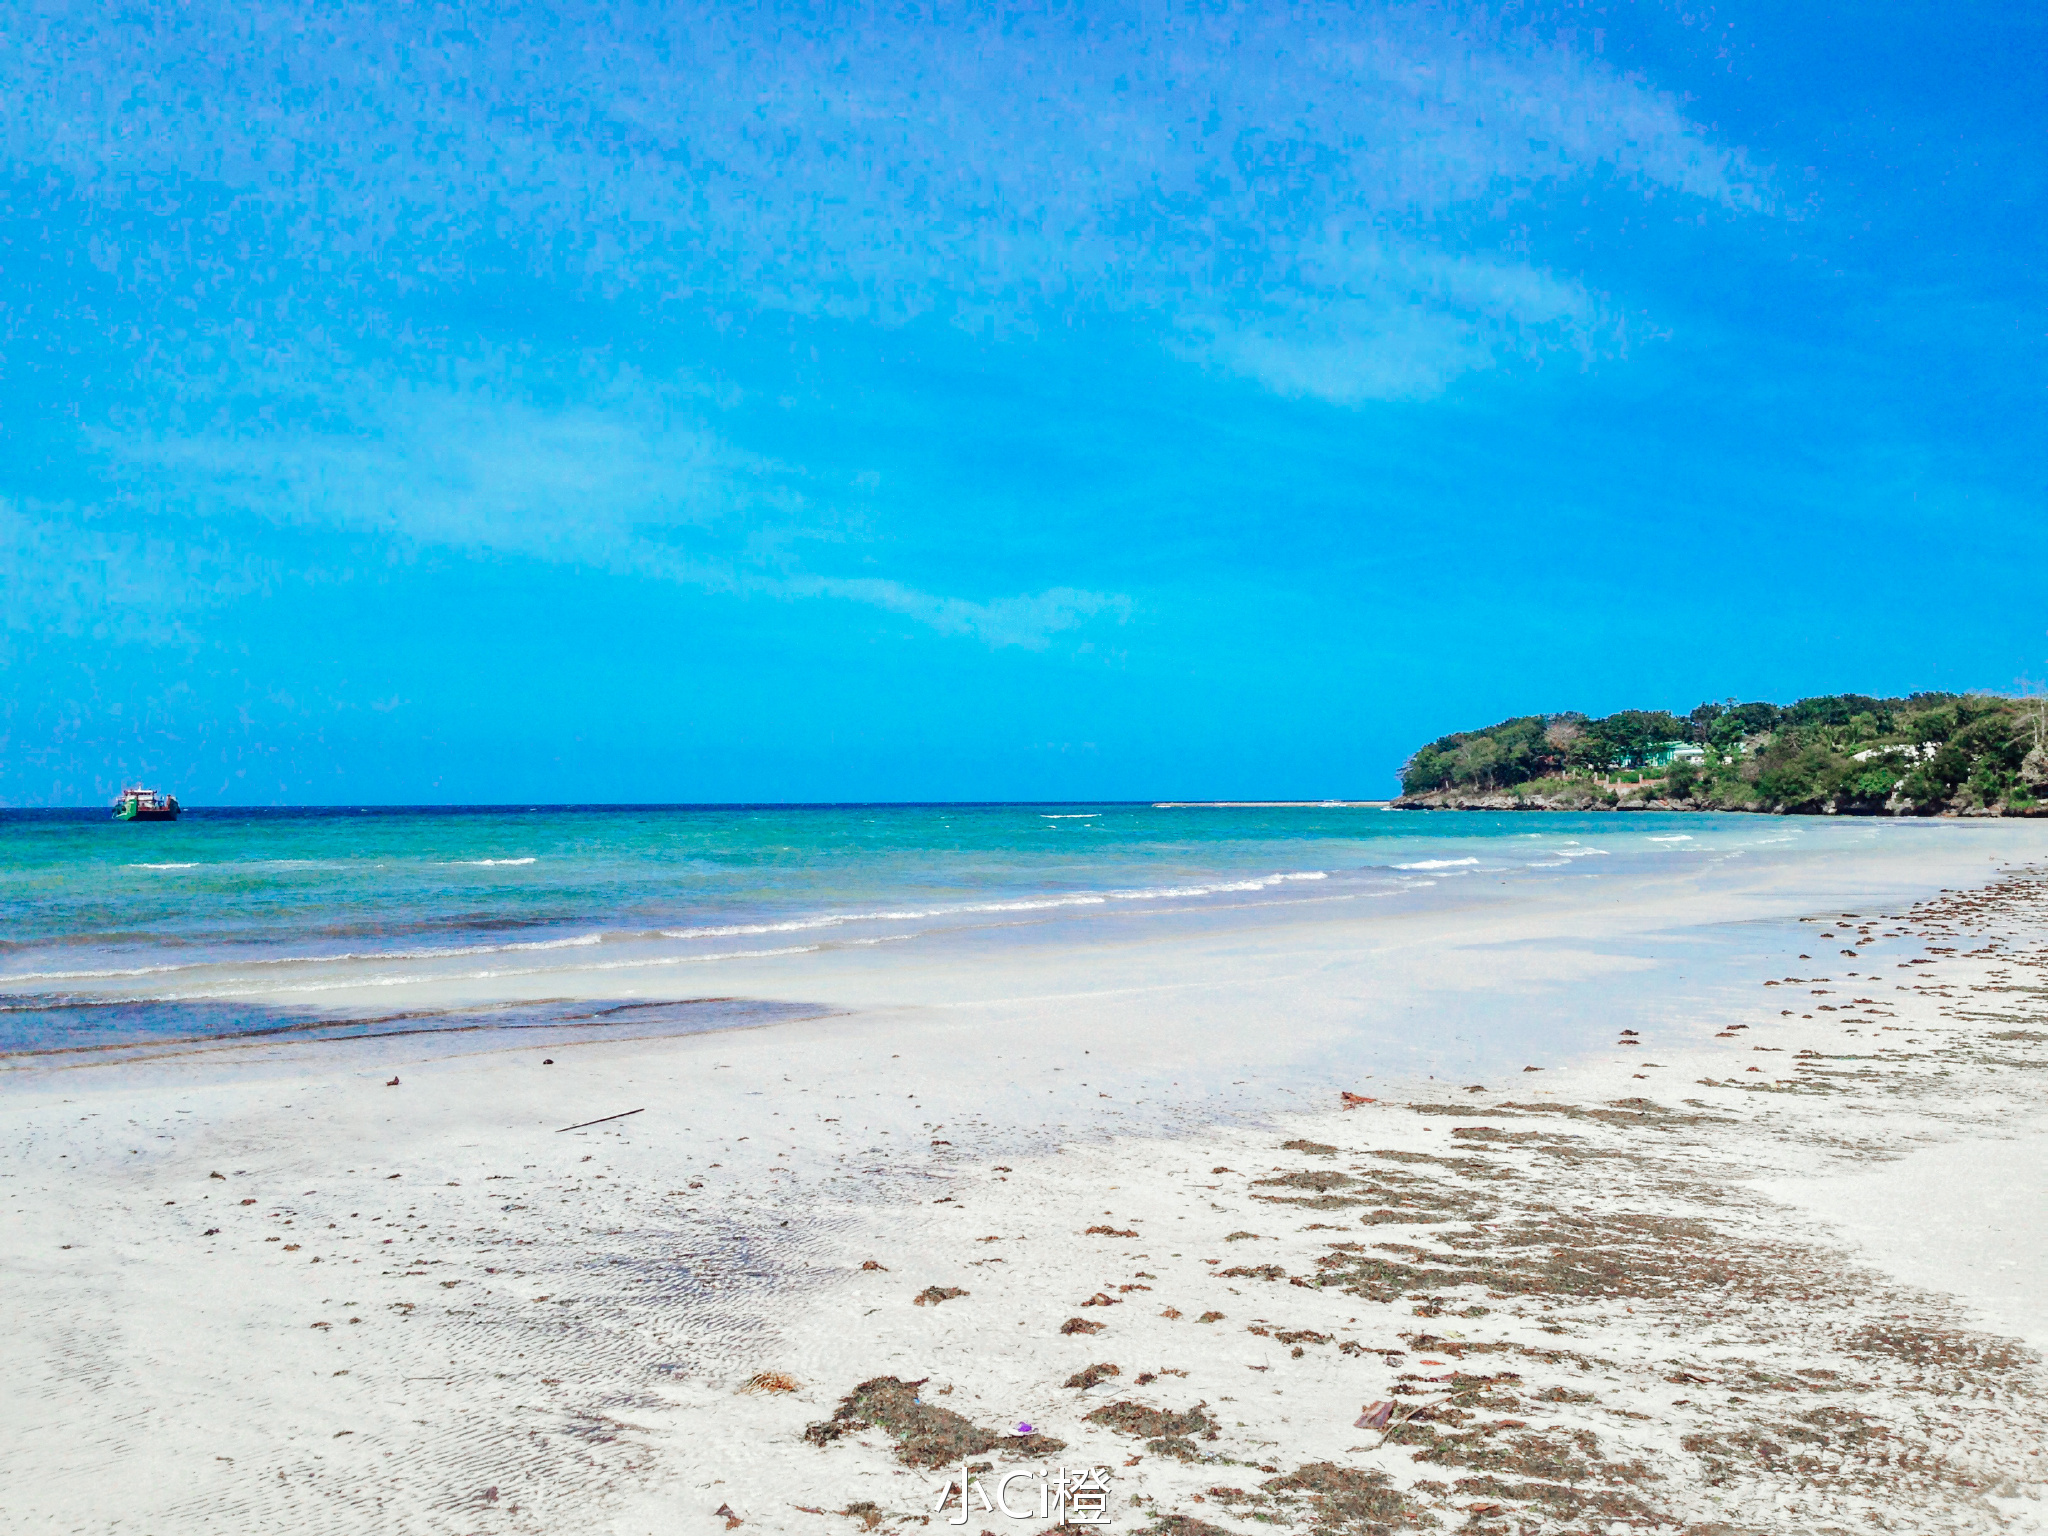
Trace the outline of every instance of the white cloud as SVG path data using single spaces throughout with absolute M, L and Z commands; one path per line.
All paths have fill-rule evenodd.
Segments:
M 107 214 L 96 257 L 131 294 L 199 295 L 188 337 L 249 318 L 234 298 L 266 262 L 324 262 L 396 309 L 445 278 L 484 281 L 504 262 L 717 311 L 778 307 L 889 324 L 929 313 L 1022 333 L 1078 312 L 1130 318 L 1179 355 L 1281 394 L 1347 405 L 1435 395 L 1463 376 L 1529 359 L 1611 353 L 1628 339 L 1611 306 L 1571 274 L 1545 271 L 1486 236 L 1522 203 L 1584 180 L 1751 214 L 1772 208 L 1770 177 L 1689 117 L 1676 96 L 1540 34 L 1447 5 L 1154 7 L 1141 11 L 782 11 L 771 5 L 463 8 L 209 0 L 113 13 L 82 0 L 29 0 L 0 31 L 0 152 L 25 175 L 40 167 Z M 792 466 L 742 451 L 709 425 L 692 390 L 616 373 L 525 390 L 522 359 L 472 360 L 465 381 L 347 376 L 352 363 L 261 354 L 297 327 L 289 295 L 270 334 L 229 344 L 178 380 L 174 344 L 151 355 L 156 387 L 188 404 L 107 427 L 93 439 L 107 461 L 164 505 L 220 506 L 289 526 L 345 529 L 655 575 L 708 589 L 856 602 L 989 645 L 1031 646 L 1130 615 L 1128 598 L 1063 585 L 1002 597 L 946 595 L 833 558 L 867 537 L 860 518 Z M 38 608 L 75 625 L 196 581 L 152 566 L 120 519 L 0 508 L 0 575 L 39 585 Z M 182 546 L 227 592 L 272 579 L 203 535 L 195 519 Z
M 1133 607 L 1129 597 L 1060 587 L 1038 593 L 981 602 L 931 595 L 888 580 L 796 577 L 775 584 L 780 590 L 798 595 L 825 595 L 870 604 L 911 618 L 942 634 L 971 636 L 993 647 L 1014 646 L 1036 650 L 1045 650 L 1054 634 L 1078 628 L 1092 619 L 1106 615 L 1121 623 L 1129 618 Z
M 801 471 L 737 448 L 685 413 L 673 394 L 624 374 L 578 404 L 547 408 L 482 387 L 432 388 L 358 376 L 329 381 L 320 430 L 255 425 L 234 431 L 161 424 L 91 438 L 137 502 L 151 485 L 174 489 L 159 501 L 195 505 L 295 528 L 340 528 L 446 547 L 516 554 L 734 594 L 853 602 L 903 616 L 941 635 L 968 637 L 993 647 L 1047 648 L 1053 637 L 1100 618 L 1122 622 L 1132 610 L 1128 597 L 1063 587 L 985 601 L 930 592 L 891 578 L 842 576 L 806 569 L 803 552 L 860 541 L 861 525 L 808 494 Z M 50 527 L 16 515 L 0 532 L 14 534 L 21 570 L 72 571 L 75 565 Z M 125 610 L 120 583 L 151 578 L 101 574 L 98 608 Z M 98 556 L 107 573 L 137 570 L 142 549 L 113 547 Z M 83 597 L 69 611 L 89 613 L 97 606 Z
M 1596 304 L 1485 240 L 1499 209 L 1589 176 L 1742 212 L 1771 207 L 1770 177 L 1689 117 L 1678 98 L 1543 34 L 1442 4 L 1358 8 L 1286 4 L 1017 12 L 942 9 L 922 19 L 864 8 L 617 7 L 587 12 L 210 3 L 109 14 L 79 0 L 0 36 L 0 148 L 19 164 L 56 166 L 95 197 L 147 199 L 192 178 L 256 200 L 302 249 L 402 257 L 409 283 L 461 268 L 472 241 L 511 242 L 530 262 L 568 264 L 606 285 L 652 283 L 722 305 L 775 306 L 889 322 L 929 312 L 1026 329 L 1078 307 L 1144 316 L 1169 346 L 1203 330 L 1217 338 L 1212 358 L 1277 388 L 1343 401 L 1428 394 L 1463 372 L 1543 349 L 1600 350 L 1615 334 Z M 1409 276 L 1452 249 L 1487 274 L 1497 309 Z M 1344 238 L 1380 253 L 1374 262 L 1333 269 L 1327 253 Z
M 602 556 L 635 530 L 712 525 L 738 514 L 754 519 L 797 498 L 781 484 L 794 472 L 737 449 L 696 422 L 679 418 L 658 393 L 627 379 L 600 398 L 546 408 L 494 389 L 431 387 L 393 378 L 357 375 L 325 381 L 321 425 L 252 423 L 236 429 L 153 422 L 88 432 L 87 441 L 120 467 L 160 474 L 272 522 L 400 533 L 425 543 L 494 548 L 572 559 Z
M 6 661 L 17 644 L 57 637 L 114 643 L 193 644 L 188 621 L 195 608 L 208 599 L 241 596 L 268 588 L 279 576 L 278 566 L 266 557 L 232 547 L 215 532 L 137 505 L 122 504 L 95 510 L 65 504 L 0 498 L 0 661 Z
M 1586 354 L 1621 343 L 1621 326 L 1577 284 L 1558 281 L 1525 265 L 1334 242 L 1302 256 L 1301 269 L 1314 275 L 1321 299 L 1312 303 L 1290 294 L 1268 304 L 1265 314 L 1221 314 L 1184 320 L 1185 351 L 1259 381 L 1276 393 L 1351 405 L 1368 400 L 1427 398 L 1464 373 L 1490 368 L 1502 359 L 1573 349 Z

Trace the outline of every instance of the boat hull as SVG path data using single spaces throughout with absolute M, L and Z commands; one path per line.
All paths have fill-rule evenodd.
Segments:
M 175 807 L 159 809 L 138 809 L 124 808 L 115 813 L 116 819 L 127 821 L 174 821 L 178 819 L 179 812 Z

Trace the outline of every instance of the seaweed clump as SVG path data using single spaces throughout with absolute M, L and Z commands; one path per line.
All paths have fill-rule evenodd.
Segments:
M 1457 1479 L 1454 1491 L 1459 1496 L 1495 1501 L 1506 1500 L 1534 1506 L 1554 1518 L 1570 1521 L 1594 1515 L 1608 1520 L 1625 1519 L 1654 1525 L 1666 1519 L 1634 1495 L 1615 1490 L 1579 1488 L 1539 1482 L 1510 1482 L 1490 1476 Z
M 1293 1472 L 1265 1481 L 1260 1487 L 1274 1496 L 1305 1495 L 1317 1529 L 1338 1530 L 1363 1536 L 1386 1536 L 1395 1530 L 1436 1528 L 1440 1523 L 1394 1487 L 1384 1473 L 1343 1467 L 1327 1462 L 1306 1464 Z
M 1121 1434 L 1147 1438 L 1147 1448 L 1151 1453 L 1188 1461 L 1198 1460 L 1201 1454 L 1192 1437 L 1198 1434 L 1208 1441 L 1219 1438 L 1214 1423 L 1203 1411 L 1205 1403 L 1179 1413 L 1151 1408 L 1128 1400 L 1120 1400 L 1090 1413 L 1086 1418 Z
M 1441 1246 L 1467 1250 L 1446 1255 L 1403 1244 L 1375 1244 L 1379 1252 L 1401 1256 L 1393 1260 L 1364 1253 L 1357 1244 L 1332 1244 L 1319 1263 L 1323 1281 L 1374 1301 L 1391 1301 L 1404 1292 L 1480 1285 L 1498 1293 L 1640 1300 L 1663 1298 L 1696 1288 L 1759 1285 L 1763 1279 L 1754 1263 L 1729 1259 L 1721 1233 L 1699 1221 L 1639 1214 L 1593 1218 L 1552 1213 L 1479 1238 L 1446 1239 Z M 1470 1251 L 1481 1243 L 1505 1253 Z
M 995 1450 L 1012 1454 L 1050 1455 L 1066 1449 L 1063 1441 L 1042 1434 L 1002 1435 L 977 1425 L 957 1412 L 921 1401 L 918 1390 L 925 1381 L 904 1382 L 894 1376 L 874 1378 L 858 1385 L 840 1402 L 832 1418 L 808 1426 L 803 1439 L 823 1448 L 846 1434 L 870 1427 L 882 1429 L 898 1442 L 898 1458 L 911 1467 L 936 1468 Z

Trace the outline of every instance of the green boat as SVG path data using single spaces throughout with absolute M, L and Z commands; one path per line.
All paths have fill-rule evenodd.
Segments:
M 114 807 L 114 818 L 125 821 L 175 821 L 179 814 L 179 803 L 174 796 L 165 795 L 154 789 L 136 787 L 123 790 Z

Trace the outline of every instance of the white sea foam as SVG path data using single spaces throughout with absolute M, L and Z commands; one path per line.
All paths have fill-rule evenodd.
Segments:
M 1434 870 L 1477 865 L 1481 862 L 1476 856 L 1457 859 L 1447 859 L 1425 860 L 1395 865 L 1395 868 L 1403 870 Z
M 160 870 L 187 869 L 197 867 L 197 862 L 186 862 L 182 863 L 135 863 L 126 867 Z
M 1064 819 L 1094 819 L 1101 813 L 1041 813 L 1041 819 L 1059 820 Z
M 1674 835 L 1653 836 L 1648 839 L 1650 841 L 1664 843 L 1671 843 L 1694 840 L 1689 834 L 1678 834 Z
M 992 902 L 821 915 L 772 923 L 738 924 L 659 930 L 660 937 L 678 939 L 757 935 L 807 931 L 865 922 L 920 921 L 956 916 L 1035 911 L 1105 905 L 1111 901 L 1161 900 L 1266 889 L 1286 881 L 1322 880 L 1328 878 L 1328 871 L 1280 872 L 1251 879 L 1192 886 L 1144 888 Z
M 522 866 L 534 864 L 537 858 L 530 857 L 495 859 L 488 858 L 453 862 L 466 867 Z
M 1089 894 L 1057 898 L 969 904 L 943 907 L 830 914 L 771 923 L 735 924 L 658 931 L 660 938 L 681 939 L 760 935 L 809 931 L 863 922 L 913 921 L 958 915 L 1045 910 L 1072 906 L 1105 905 L 1109 899 L 1107 895 Z
M 1556 850 L 1556 857 L 1566 860 L 1594 856 L 1608 856 L 1608 851 L 1603 849 L 1585 848 L 1568 848 Z
M 297 955 L 207 960 L 143 967 L 21 973 L 0 975 L 0 984 L 31 981 L 116 979 L 191 971 L 221 966 L 274 966 L 376 962 L 468 956 L 478 954 L 559 949 L 596 945 L 605 942 L 607 935 L 595 933 L 560 939 L 394 951 L 352 952 L 334 955 Z
M 1327 870 L 1287 871 L 1241 880 L 1192 885 L 1071 894 L 1011 900 L 817 915 L 772 922 L 742 923 L 644 931 L 587 933 L 566 938 L 403 950 L 217 959 L 150 966 L 29 972 L 0 975 L 0 986 L 31 982 L 116 980 L 224 968 L 332 965 L 451 959 L 487 954 L 531 952 L 655 939 L 697 939 L 803 933 L 869 922 L 913 922 L 961 916 L 1060 910 L 1126 902 L 1175 899 L 1264 890 L 1287 882 L 1327 880 Z
M 1142 900 L 1186 897 L 1262 890 L 1289 881 L 1328 879 L 1327 871 L 1300 871 L 1280 873 L 1236 881 L 1181 887 L 1152 888 L 1108 893 L 1113 900 Z
M 817 944 L 769 949 L 649 957 L 569 966 L 484 969 L 444 974 L 386 973 L 369 976 L 257 987 L 240 987 L 230 984 L 245 978 L 229 978 L 223 985 L 202 990 L 121 998 L 121 1002 L 154 1004 L 324 993 L 363 987 L 394 987 L 430 982 L 496 980 L 541 975 L 623 970 L 696 964 L 726 960 L 775 957 L 817 952 L 832 946 Z M 887 940 L 855 941 L 871 944 Z

